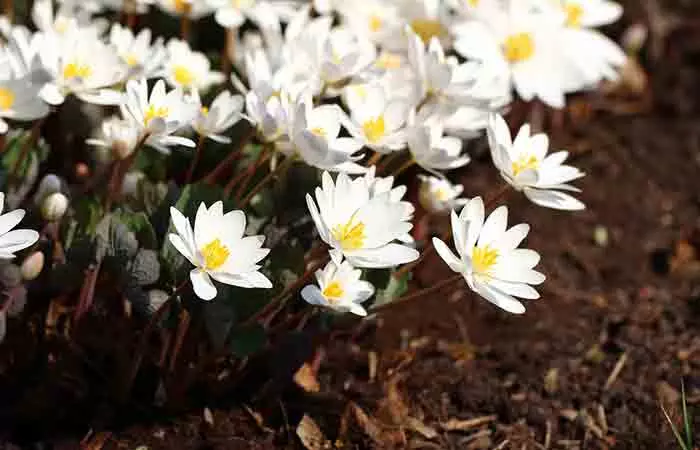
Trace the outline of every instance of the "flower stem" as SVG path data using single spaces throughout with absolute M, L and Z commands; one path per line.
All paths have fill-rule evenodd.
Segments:
M 19 178 L 18 173 L 20 169 L 27 157 L 31 148 L 36 144 L 40 136 L 42 127 L 45 122 L 46 117 L 35 121 L 31 129 L 30 134 L 23 142 L 18 157 L 12 167 L 9 177 L 9 182 L 13 183 L 17 182 Z
M 191 27 L 191 23 L 190 14 L 192 7 L 190 3 L 184 3 L 184 10 L 181 16 L 181 30 L 180 28 L 181 39 L 188 43 L 190 34 Z
M 248 142 L 252 139 L 255 134 L 255 127 L 249 126 L 248 130 L 244 137 L 241 140 L 237 148 L 233 149 L 226 158 L 219 163 L 214 169 L 201 180 L 205 183 L 210 185 L 214 183 L 218 177 L 232 162 L 241 157 L 242 150 Z
M 236 30 L 232 28 L 226 28 L 225 33 L 225 41 L 223 49 L 221 58 L 222 62 L 222 72 L 223 72 L 227 83 L 230 76 L 234 59 L 235 43 L 235 34 Z
M 416 163 L 415 159 L 412 158 L 402 164 L 398 169 L 394 170 L 391 174 L 391 176 L 397 177 L 405 171 L 415 165 Z
M 255 195 L 256 195 L 270 182 L 277 176 L 282 174 L 291 167 L 295 160 L 295 156 L 289 156 L 274 170 L 270 171 L 243 199 L 239 203 L 239 207 L 242 208 L 246 207 Z
M 392 151 L 394 152 L 388 154 L 377 166 L 377 174 L 384 172 L 388 168 L 391 163 L 401 152 L 399 151 Z
M 450 278 L 441 281 L 434 285 L 405 296 L 386 304 L 381 305 L 375 308 L 370 309 L 370 313 L 378 313 L 387 311 L 395 308 L 398 306 L 404 306 L 409 303 L 422 298 L 428 295 L 439 291 L 445 287 L 460 280 L 463 280 L 463 274 L 458 274 Z
M 4 10 L 3 12 L 11 25 L 14 21 L 14 0 L 4 0 Z
M 186 175 L 185 182 L 186 185 L 191 183 L 192 179 L 195 169 L 199 162 L 201 158 L 202 148 L 203 150 L 204 143 L 206 139 L 205 135 L 200 135 L 195 149 L 194 156 L 192 160 Z
M 257 170 L 271 158 L 273 151 L 267 151 L 267 147 L 264 147 L 253 162 L 248 166 L 246 170 L 241 172 L 230 180 L 227 184 L 224 190 L 225 195 L 229 195 L 235 185 L 240 185 L 235 195 L 236 199 L 240 200 L 244 193 L 245 189 Z
M 145 143 L 150 135 L 149 133 L 145 132 L 136 143 L 132 152 L 129 156 L 122 160 L 115 160 L 112 174 L 108 188 L 105 204 L 105 213 L 109 212 L 114 201 L 118 197 L 121 192 L 124 178 L 136 159 L 138 153 Z
M 382 157 L 383 156 L 381 153 L 377 152 L 375 152 L 373 156 L 367 161 L 367 163 L 366 167 L 371 167 L 372 165 L 376 165 Z
M 170 359 L 169 370 L 171 372 L 175 371 L 175 366 L 186 335 L 189 329 L 190 321 L 190 314 L 184 309 L 181 314 L 180 321 L 178 324 L 174 343 Z

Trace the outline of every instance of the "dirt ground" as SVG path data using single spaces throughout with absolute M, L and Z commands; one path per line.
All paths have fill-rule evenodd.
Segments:
M 83 440 L 83 448 L 96 449 L 284 449 L 359 448 L 466 449 L 677 449 L 660 404 L 678 420 L 682 379 L 691 411 L 700 407 L 700 134 L 700 13 L 694 2 L 676 3 L 667 28 L 652 28 L 651 45 L 644 55 L 654 103 L 629 115 L 603 104 L 589 120 L 578 119 L 556 134 L 554 147 L 570 149 L 574 163 L 588 174 L 579 184 L 587 210 L 570 215 L 537 208 L 515 193 L 509 196 L 510 222 L 525 221 L 533 227 L 526 244 L 542 254 L 541 270 L 548 275 L 540 300 L 528 303 L 526 315 L 516 317 L 502 312 L 458 286 L 445 288 L 442 292 L 389 314 L 355 335 L 340 335 L 317 356 L 318 375 L 298 378 L 306 390 L 289 387 L 246 405 L 217 400 L 177 416 L 95 431 Z M 475 148 L 475 161 L 458 177 L 469 194 L 497 185 L 497 176 L 484 149 Z M 446 267 L 435 255 L 422 266 L 412 284 L 426 287 L 449 276 Z M 80 438 L 47 436 L 37 448 L 77 449 Z M 645 16 L 644 8 L 633 7 L 626 23 Z M 662 52 L 664 63 L 654 62 L 654 51 Z M 695 430 L 700 430 L 700 413 L 694 414 Z

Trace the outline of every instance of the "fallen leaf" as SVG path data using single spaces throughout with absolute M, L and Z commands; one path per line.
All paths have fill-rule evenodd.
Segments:
M 434 439 L 438 436 L 438 432 L 433 428 L 427 425 L 420 420 L 413 417 L 408 417 L 405 423 L 408 428 L 420 434 L 427 439 Z
M 304 363 L 297 371 L 294 376 L 294 380 L 297 385 L 307 392 L 311 392 L 315 393 L 320 391 L 320 385 L 316 377 L 316 373 L 312 367 L 309 363 Z
M 552 394 L 556 393 L 558 389 L 558 380 L 559 370 L 556 368 L 550 368 L 547 372 L 544 378 L 544 388 L 547 393 Z
M 467 431 L 484 425 L 494 421 L 497 419 L 497 415 L 489 415 L 466 420 L 454 419 L 450 419 L 446 422 L 440 424 L 441 428 L 446 431 Z
M 331 443 L 325 436 L 316 422 L 307 415 L 304 415 L 296 429 L 296 433 L 304 446 L 308 450 L 322 450 L 331 448 Z

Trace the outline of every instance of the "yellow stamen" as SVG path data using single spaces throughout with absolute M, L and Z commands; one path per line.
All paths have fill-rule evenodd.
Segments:
M 511 168 L 514 176 L 518 176 L 522 172 L 525 170 L 536 170 L 539 166 L 539 160 L 533 155 L 521 154 L 518 159 L 512 162 L 512 166 Z
M 474 248 L 472 252 L 472 266 L 475 273 L 482 275 L 490 276 L 490 272 L 497 261 L 499 256 L 498 250 L 486 245 L 487 246 Z
M 328 135 L 327 134 L 326 130 L 320 127 L 315 127 L 310 130 L 313 134 L 319 137 L 325 137 Z
M 342 287 L 338 281 L 334 281 L 330 283 L 323 289 L 322 294 L 331 304 L 338 300 L 344 295 L 344 291 Z
M 392 69 L 396 69 L 401 67 L 401 59 L 399 55 L 391 53 L 384 53 L 376 60 L 375 65 L 380 68 L 385 70 Z
M 365 226 L 363 222 L 354 223 L 354 217 L 352 217 L 346 224 L 337 226 L 333 228 L 332 233 L 334 239 L 338 241 L 344 250 L 354 250 L 362 248 L 364 246 L 365 236 Z
M 15 94 L 9 90 L 4 88 L 0 88 L 0 110 L 8 110 L 14 105 L 15 101 Z
M 467 0 L 467 2 L 470 6 L 474 8 L 477 7 L 480 1 L 481 0 Z
M 65 65 L 63 69 L 63 77 L 66 79 L 70 79 L 79 78 L 84 79 L 88 77 L 92 74 L 92 70 L 89 65 L 85 64 L 75 61 L 73 61 Z
M 169 113 L 169 109 L 165 107 L 157 107 L 153 105 L 149 105 L 144 115 L 144 126 L 148 126 L 151 120 L 155 118 L 163 118 L 167 117 Z
M 533 56 L 535 49 L 534 39 L 530 33 L 524 32 L 511 35 L 507 37 L 503 44 L 504 57 L 511 63 L 516 63 L 525 61 L 529 59 Z
M 127 54 L 123 59 L 126 64 L 130 67 L 132 67 L 136 66 L 139 62 L 137 58 L 134 54 Z
M 201 253 L 204 260 L 204 268 L 208 270 L 215 270 L 222 266 L 227 260 L 230 255 L 230 252 L 226 246 L 222 245 L 221 241 L 217 238 L 202 248 Z
M 435 193 L 436 198 L 440 201 L 444 201 L 443 202 L 448 200 L 450 195 L 448 191 L 446 189 L 442 188 L 438 188 Z
M 439 38 L 446 35 L 446 29 L 439 21 L 428 19 L 415 19 L 410 24 L 412 30 L 422 39 L 425 44 L 429 43 L 432 38 L 435 37 Z
M 205 106 L 202 106 L 201 109 L 201 113 L 205 116 L 207 116 L 209 113 L 209 108 Z
M 584 13 L 584 9 L 581 5 L 574 3 L 567 3 L 564 8 L 567 16 L 566 23 L 567 26 L 575 28 L 579 28 L 581 25 L 581 21 Z
M 368 141 L 375 143 L 385 136 L 386 131 L 385 120 L 383 115 L 382 115 L 374 119 L 371 119 L 363 123 L 362 127 L 365 135 Z
M 174 67 L 173 72 L 173 77 L 178 84 L 184 86 L 190 86 L 194 82 L 195 78 L 194 74 L 185 66 L 179 65 Z
M 383 23 L 380 17 L 375 14 L 374 14 L 370 16 L 369 23 L 369 27 L 370 31 L 375 32 L 377 32 L 382 29 Z
M 191 9 L 191 5 L 189 1 L 185 0 L 172 0 L 172 4 L 175 10 L 179 13 L 189 13 Z

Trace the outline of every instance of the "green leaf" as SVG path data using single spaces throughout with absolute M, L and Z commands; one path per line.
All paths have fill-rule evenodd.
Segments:
M 238 328 L 229 336 L 228 343 L 228 347 L 232 354 L 239 357 L 244 357 L 249 356 L 259 351 L 265 346 L 267 339 L 265 330 L 259 323 L 247 326 Z
M 88 196 L 82 196 L 75 201 L 73 207 L 75 211 L 75 215 L 74 217 L 77 224 L 76 234 L 81 235 L 95 235 L 97 226 L 103 216 L 103 208 L 101 203 L 96 197 Z
M 393 273 L 390 273 L 388 279 L 383 288 L 378 288 L 382 285 L 374 285 L 377 290 L 374 302 L 372 306 L 375 307 L 390 303 L 401 297 L 403 295 L 408 291 L 408 283 L 411 278 L 411 272 L 407 272 L 397 276 Z
M 683 380 L 681 381 L 682 395 L 682 409 L 684 420 L 684 425 L 686 437 L 686 443 L 689 449 L 693 449 L 693 436 L 692 432 L 691 419 L 687 409 L 687 403 L 685 389 Z
M 135 234 L 141 248 L 156 249 L 158 246 L 158 240 L 154 229 L 148 216 L 143 212 L 120 211 L 114 214 L 127 228 Z
M 154 284 L 160 278 L 160 264 L 158 259 L 158 255 L 154 250 L 140 249 L 131 264 L 130 273 L 130 277 L 133 282 L 140 286 L 144 286 Z

